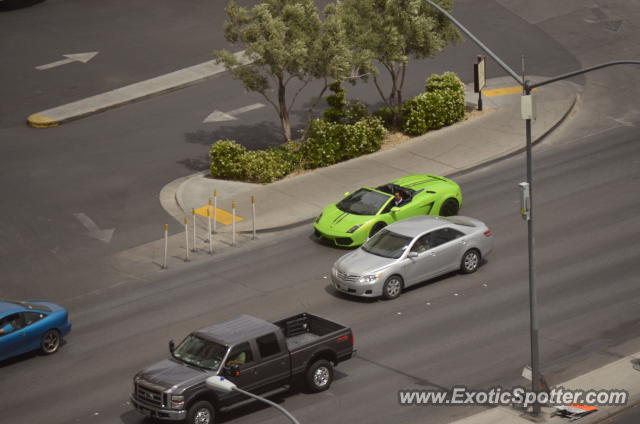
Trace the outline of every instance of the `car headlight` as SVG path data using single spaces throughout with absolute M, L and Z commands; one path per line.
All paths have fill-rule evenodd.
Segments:
M 322 216 L 322 212 L 320 215 L 319 214 L 315 221 L 315 223 L 318 223 L 320 220 Z
M 374 275 L 369 275 L 361 276 L 358 281 L 361 284 L 365 284 L 374 282 L 382 276 L 381 274 L 376 274 Z
M 184 409 L 184 396 L 182 395 L 171 395 L 171 400 L 170 405 L 172 409 Z
M 352 233 L 359 229 L 362 225 L 363 224 L 358 224 L 360 225 L 355 225 L 348 230 L 347 233 Z

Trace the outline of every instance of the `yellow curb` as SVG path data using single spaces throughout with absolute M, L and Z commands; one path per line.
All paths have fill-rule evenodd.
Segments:
M 50 118 L 39 114 L 31 114 L 27 119 L 28 124 L 34 127 L 41 128 L 51 127 L 59 125 L 59 122 Z
M 216 221 L 221 223 L 224 225 L 231 225 L 233 221 L 233 214 L 218 208 L 214 208 L 216 209 L 215 218 Z M 210 206 L 206 205 L 199 208 L 195 209 L 195 213 L 199 215 L 204 217 L 208 217 L 208 210 Z M 242 221 L 245 219 L 237 215 L 236 214 L 235 221 L 238 222 Z M 211 207 L 211 216 L 214 217 L 213 211 L 214 207 Z
M 482 94 L 488 97 L 517 94 L 522 94 L 523 90 L 521 86 L 515 86 L 511 87 L 499 88 L 496 89 L 482 90 Z M 532 90 L 536 91 L 537 89 Z

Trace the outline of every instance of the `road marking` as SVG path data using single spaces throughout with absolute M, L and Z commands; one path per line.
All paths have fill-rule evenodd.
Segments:
M 206 62 L 133 84 L 54 108 L 32 114 L 26 119 L 30 126 L 42 128 L 56 126 L 64 122 L 101 112 L 114 107 L 140 100 L 144 98 L 189 86 L 212 77 L 227 70 L 222 65 L 217 64 L 214 59 Z M 234 54 L 241 64 L 248 64 L 253 61 L 241 51 Z
M 98 52 L 85 52 L 87 53 L 67 54 L 62 55 L 67 58 L 62 60 L 43 65 L 37 66 L 36 65 L 35 69 L 40 70 L 46 70 L 74 62 L 86 63 L 98 54 Z
M 91 237 L 106 243 L 110 242 L 114 232 L 116 228 L 101 230 L 85 213 L 74 213 L 74 215 L 83 225 L 88 231 L 88 235 Z
M 216 221 L 221 223 L 224 225 L 231 225 L 233 222 L 233 214 L 219 208 L 215 208 L 216 210 L 215 217 Z M 195 213 L 206 218 L 208 216 L 207 213 L 208 207 L 210 206 L 206 205 L 199 208 L 195 209 Z M 245 220 L 236 214 L 235 221 L 236 223 Z M 213 207 L 211 207 L 212 218 L 213 216 Z
M 266 106 L 260 103 L 256 103 L 251 105 L 239 108 L 225 113 L 218 110 L 214 110 L 211 114 L 207 116 L 203 122 L 205 123 L 210 122 L 218 122 L 232 120 L 237 120 L 236 116 L 243 113 L 247 112 L 264 107 Z
M 522 94 L 523 92 L 522 86 L 512 86 L 514 87 L 496 88 L 497 89 L 482 90 L 482 95 L 489 97 L 518 94 Z M 538 89 L 534 89 L 531 91 L 535 91 Z

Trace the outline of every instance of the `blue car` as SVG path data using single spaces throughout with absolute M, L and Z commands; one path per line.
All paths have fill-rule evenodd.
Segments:
M 71 329 L 68 313 L 65 309 L 53 303 L 41 301 L 6 301 L 0 300 L 0 361 L 28 352 L 40 349 L 46 355 L 53 354 L 59 349 L 63 337 L 67 335 Z

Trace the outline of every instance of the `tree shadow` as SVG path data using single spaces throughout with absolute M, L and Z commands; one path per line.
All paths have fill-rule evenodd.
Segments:
M 185 134 L 185 143 L 198 144 L 209 146 L 219 140 L 233 140 L 250 150 L 266 149 L 266 148 L 280 145 L 283 140 L 280 126 L 273 122 L 264 121 L 260 123 L 252 125 L 224 125 L 218 126 L 209 130 L 199 130 Z
M 187 158 L 177 161 L 176 163 L 180 164 L 186 167 L 188 170 L 198 172 L 208 170 L 210 165 L 210 159 L 208 153 L 207 155 L 203 155 L 196 158 Z
M 44 2 L 44 0 L 5 0 L 0 3 L 0 11 L 5 11 L 24 8 L 32 6 L 36 4 Z

